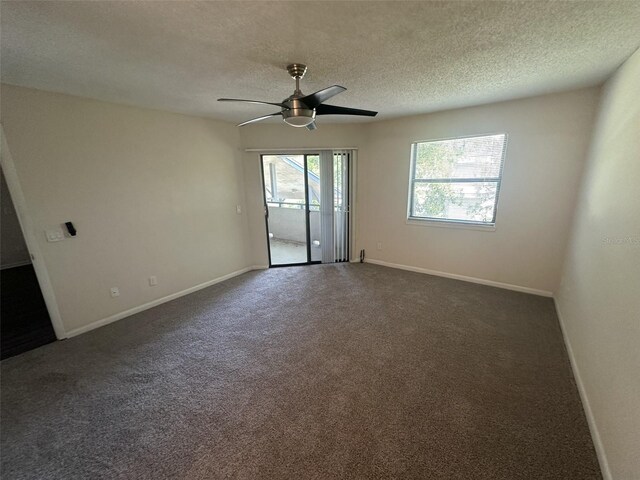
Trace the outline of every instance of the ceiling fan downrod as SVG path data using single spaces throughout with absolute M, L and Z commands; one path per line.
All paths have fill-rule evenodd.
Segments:
M 299 87 L 299 82 L 304 76 L 307 70 L 307 66 L 303 64 L 294 63 L 287 66 L 287 70 L 291 77 L 295 80 L 296 84 L 294 95 L 302 95 L 301 91 Z

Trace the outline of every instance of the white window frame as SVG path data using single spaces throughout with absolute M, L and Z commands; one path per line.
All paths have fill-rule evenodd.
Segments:
M 500 193 L 507 148 L 508 136 L 507 132 L 495 132 L 461 136 L 416 141 L 411 144 L 409 185 L 406 224 L 429 226 L 486 230 L 495 230 Z M 504 135 L 504 143 L 500 162 L 499 177 L 483 178 L 472 178 L 423 179 L 419 179 L 418 182 L 425 183 L 436 183 L 432 180 L 445 181 L 454 180 L 460 182 L 467 182 L 490 181 L 496 183 L 496 196 L 493 211 L 493 217 L 491 222 L 486 222 L 457 219 L 451 219 L 432 217 L 420 217 L 412 215 L 415 179 L 415 174 L 417 151 L 418 144 L 426 143 L 439 142 L 469 138 L 476 138 L 497 135 Z

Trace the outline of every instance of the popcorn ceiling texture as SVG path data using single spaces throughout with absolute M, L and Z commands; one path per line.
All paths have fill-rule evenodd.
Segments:
M 555 1 L 505 2 L 218 2 L 2 2 L 2 82 L 140 106 L 211 117 L 234 122 L 273 112 L 268 106 L 217 104 L 217 97 L 234 97 L 278 101 L 293 93 L 293 82 L 283 67 L 290 62 L 308 63 L 310 69 L 302 88 L 308 93 L 335 83 L 349 89 L 329 103 L 380 111 L 379 119 L 486 103 L 600 84 L 640 45 L 640 1 L 559 2 Z M 368 121 L 361 118 L 343 117 L 342 121 Z M 324 117 L 323 122 L 335 121 L 341 117 Z

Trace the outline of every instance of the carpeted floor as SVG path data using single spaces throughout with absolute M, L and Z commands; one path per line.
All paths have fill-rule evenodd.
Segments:
M 72 339 L 48 345 L 2 362 L 2 479 L 331 479 L 335 478 L 588 480 L 601 477 L 551 299 L 366 264 L 282 268 L 249 273 Z

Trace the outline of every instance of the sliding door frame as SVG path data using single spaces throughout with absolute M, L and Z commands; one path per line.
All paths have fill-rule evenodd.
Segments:
M 358 258 L 353 256 L 357 246 L 357 232 L 356 228 L 357 204 L 356 200 L 357 194 L 357 185 L 358 151 L 357 147 L 341 147 L 314 149 L 309 148 L 297 149 L 284 148 L 280 149 L 246 149 L 245 152 L 257 152 L 261 177 L 261 185 L 263 200 L 263 213 L 265 220 L 265 232 L 267 253 L 269 268 L 275 268 L 287 266 L 313 265 L 323 263 L 319 261 L 272 265 L 269 232 L 269 215 L 266 197 L 266 192 L 263 157 L 267 155 L 302 155 L 305 159 L 304 166 L 306 205 L 307 251 L 307 261 L 311 258 L 310 251 L 311 247 L 310 240 L 310 213 L 308 191 L 308 174 L 307 155 L 319 155 L 322 150 L 341 151 L 347 151 L 348 164 L 347 173 L 348 177 L 347 184 L 348 191 L 347 225 L 347 238 L 346 243 L 347 253 L 345 262 L 359 262 Z
M 313 265 L 323 263 L 319 260 L 315 261 L 311 260 L 311 245 L 310 222 L 309 188 L 308 181 L 308 165 L 307 156 L 320 156 L 319 152 L 309 151 L 298 152 L 292 151 L 288 151 L 279 153 L 275 152 L 261 153 L 259 157 L 260 162 L 261 180 L 262 185 L 264 213 L 267 244 L 267 249 L 269 264 L 269 268 L 275 268 L 297 266 Z M 307 262 L 301 262 L 282 264 L 273 264 L 271 256 L 271 240 L 269 236 L 269 209 L 267 201 L 264 168 L 264 156 L 275 156 L 287 154 L 292 156 L 296 155 L 304 157 L 304 167 L 303 171 L 304 179 L 305 217 L 306 246 L 307 258 Z

